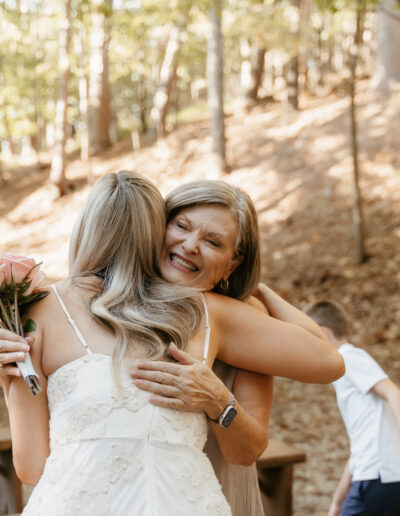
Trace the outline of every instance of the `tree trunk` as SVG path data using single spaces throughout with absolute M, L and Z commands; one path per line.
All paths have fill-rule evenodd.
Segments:
M 93 184 L 94 180 L 90 159 L 89 119 L 88 104 L 88 83 L 86 71 L 87 58 L 86 49 L 86 34 L 85 29 L 82 28 L 76 38 L 75 43 L 77 53 L 79 57 L 78 87 L 79 95 L 79 106 L 81 122 L 81 127 L 80 131 L 81 139 L 81 160 L 86 164 L 87 172 L 87 179 L 89 184 Z
M 152 128 L 156 133 L 158 138 L 162 138 L 165 134 L 165 122 L 169 107 L 172 89 L 176 78 L 177 65 L 178 61 L 178 55 L 181 45 L 181 33 L 182 31 L 180 27 L 174 26 L 171 30 L 166 48 L 164 57 L 160 72 L 159 84 L 153 100 L 153 105 L 150 116 Z
M 148 129 L 147 122 L 146 103 L 147 95 L 146 82 L 146 78 L 145 74 L 140 74 L 138 84 L 139 109 L 140 127 L 140 132 L 144 135 Z
M 68 90 L 70 71 L 69 53 L 71 37 L 71 0 L 65 0 L 64 4 L 65 14 L 63 21 L 64 26 L 60 32 L 59 59 L 59 68 L 60 72 L 59 81 L 59 91 L 58 100 L 56 106 L 55 129 L 55 142 L 50 175 L 50 180 L 57 188 L 60 196 L 65 195 L 68 191 L 69 185 L 65 175 L 66 163 L 66 149 L 65 149 L 67 137 L 67 110 Z
M 299 75 L 298 56 L 293 56 L 287 65 L 286 70 L 287 94 L 287 98 L 288 104 L 292 106 L 293 108 L 298 109 L 299 107 L 298 96 L 299 98 Z
M 356 30 L 354 38 L 354 43 L 351 49 L 350 62 L 351 79 L 350 80 L 350 94 L 351 142 L 353 161 L 353 174 L 352 178 L 353 186 L 353 219 L 355 242 L 355 246 L 357 261 L 360 264 L 367 260 L 367 255 L 365 250 L 364 237 L 364 223 L 362 205 L 362 195 L 359 184 L 360 170 L 358 156 L 358 137 L 357 119 L 355 98 L 356 94 L 356 76 L 357 62 L 360 42 L 361 30 L 361 22 L 362 14 L 361 10 L 357 10 L 357 19 Z
M 393 83 L 400 82 L 400 12 L 398 0 L 383 0 L 378 5 L 377 45 L 376 56 L 372 81 L 372 87 L 379 91 L 388 91 Z
M 257 100 L 259 87 L 260 87 L 264 72 L 264 67 L 266 48 L 258 46 L 257 48 L 252 49 L 248 40 L 247 39 L 242 41 L 241 47 L 241 51 L 243 59 L 241 69 L 241 80 L 244 97 L 249 104 L 253 103 Z
M 299 53 L 298 58 L 299 78 L 299 82 L 301 82 L 302 90 L 308 90 L 308 61 L 310 54 L 310 23 L 312 7 L 312 0 L 299 0 Z
M 219 177 L 223 172 L 228 170 L 226 159 L 225 144 L 225 131 L 224 120 L 223 97 L 223 44 L 221 23 L 222 13 L 222 0 L 213 0 L 210 12 L 210 18 L 211 26 L 208 40 L 207 63 L 208 95 L 208 101 L 211 114 L 211 124 L 212 150 L 214 161 L 214 170 L 212 174 L 213 177 Z
M 110 18 L 112 10 L 112 0 L 93 0 L 92 28 L 91 41 L 90 72 L 90 80 L 89 97 L 91 104 L 89 108 L 89 129 L 90 151 L 91 156 L 107 148 L 111 145 L 110 137 L 109 133 L 111 121 L 111 111 L 110 104 L 111 98 L 109 82 L 109 68 L 108 51 L 110 36 Z

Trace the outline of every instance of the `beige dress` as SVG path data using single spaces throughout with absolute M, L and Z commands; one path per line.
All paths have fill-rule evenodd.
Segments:
M 225 461 L 221 453 L 216 438 L 210 429 L 204 451 L 208 456 L 211 462 L 217 477 L 222 487 L 222 490 L 231 508 L 233 516 L 264 516 L 264 512 L 262 504 L 258 481 L 257 471 L 255 463 L 249 467 L 245 466 L 232 465 Z M 214 365 L 213 369 L 219 378 L 224 382 L 228 389 L 232 390 L 234 380 L 236 373 L 236 369 L 224 363 L 217 360 Z

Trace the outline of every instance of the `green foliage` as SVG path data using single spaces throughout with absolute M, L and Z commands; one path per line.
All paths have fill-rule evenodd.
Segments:
M 182 28 L 182 45 L 179 56 L 175 96 L 181 108 L 190 104 L 193 85 L 203 91 L 205 87 L 209 11 L 214 0 L 100 0 L 71 0 L 73 42 L 70 56 L 71 70 L 68 116 L 69 123 L 79 126 L 80 119 L 79 102 L 79 78 L 89 75 L 93 12 L 100 12 L 108 16 L 112 28 L 109 51 L 112 108 L 121 126 L 137 128 L 139 124 L 139 114 L 144 110 L 149 112 L 159 79 L 159 73 L 170 31 L 174 25 Z M 59 85 L 58 52 L 64 0 L 0 0 L 0 139 L 11 138 L 17 140 L 25 135 L 37 135 L 48 124 L 53 124 Z M 299 9 L 303 0 L 225 0 L 222 16 L 224 34 L 226 90 L 227 94 L 237 94 L 228 88 L 239 82 L 242 63 L 241 45 L 245 40 L 252 48 L 261 47 L 267 49 L 267 60 L 284 64 L 290 57 L 299 53 L 300 46 L 299 29 Z M 378 0 L 315 0 L 311 5 L 312 11 L 307 22 L 308 54 L 314 60 L 314 55 L 335 45 L 340 51 L 340 39 L 345 38 L 344 21 L 348 19 L 353 23 L 355 11 L 359 9 L 375 10 Z

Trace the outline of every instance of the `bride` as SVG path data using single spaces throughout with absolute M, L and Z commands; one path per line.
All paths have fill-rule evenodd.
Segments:
M 129 377 L 129 369 L 136 359 L 168 360 L 168 346 L 171 341 L 197 359 L 203 360 L 211 367 L 216 357 L 229 364 L 265 374 L 279 373 L 279 364 L 302 361 L 302 344 L 312 346 L 322 369 L 326 367 L 327 379 L 334 380 L 344 373 L 343 360 L 328 342 L 295 325 L 264 316 L 251 307 L 232 299 L 210 293 L 202 294 L 190 288 L 165 283 L 157 274 L 157 263 L 161 255 L 165 221 L 163 200 L 154 185 L 139 175 L 127 172 L 106 175 L 94 186 L 75 227 L 70 246 L 70 279 L 55 286 L 49 296 L 32 307 L 27 316 L 36 320 L 35 343 L 31 355 L 43 389 L 42 394 L 33 399 L 21 378 L 1 375 L 10 417 L 15 467 L 23 482 L 37 484 L 23 513 L 27 516 L 67 516 L 226 515 L 232 514 L 209 462 L 202 450 L 206 439 L 207 423 L 205 413 L 182 412 L 149 404 L 149 393 L 137 389 Z

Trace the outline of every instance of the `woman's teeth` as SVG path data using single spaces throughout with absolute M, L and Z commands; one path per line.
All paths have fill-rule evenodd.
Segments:
M 172 254 L 171 256 L 171 260 L 174 262 L 175 262 L 192 271 L 194 271 L 198 270 L 198 268 L 191 264 L 187 262 L 183 259 L 179 257 L 176 255 Z

